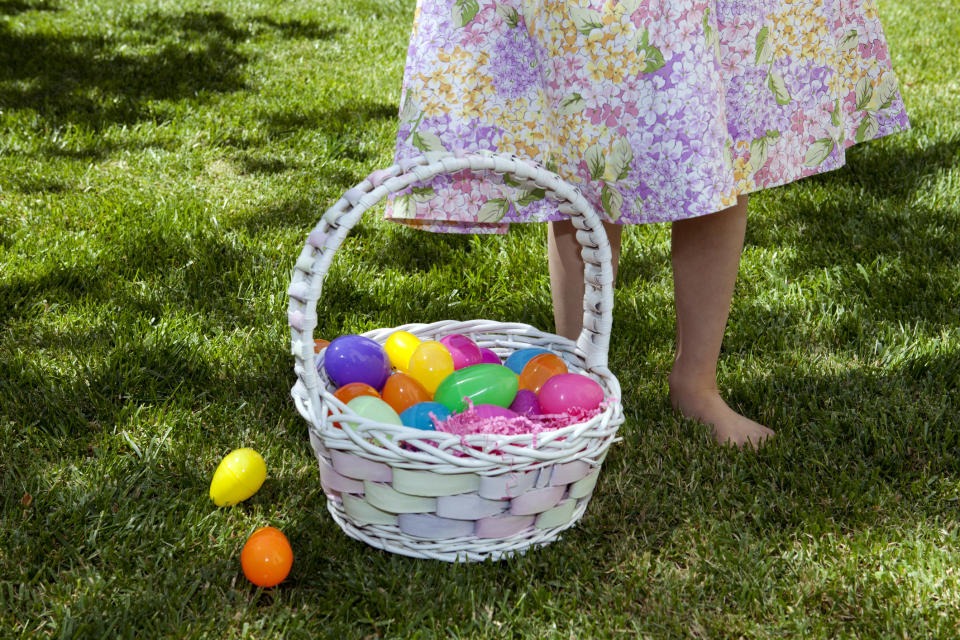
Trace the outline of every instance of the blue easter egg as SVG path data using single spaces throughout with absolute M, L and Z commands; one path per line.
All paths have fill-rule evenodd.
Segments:
M 510 369 L 519 376 L 522 372 L 526 364 L 535 356 L 544 353 L 550 353 L 548 350 L 540 348 L 524 348 L 516 351 L 510 354 L 503 365 Z
M 400 414 L 400 419 L 403 425 L 422 430 L 431 431 L 435 430 L 435 426 L 429 414 L 433 413 L 438 420 L 442 421 L 449 417 L 451 413 L 449 409 L 443 405 L 437 402 L 420 402 L 409 407 Z

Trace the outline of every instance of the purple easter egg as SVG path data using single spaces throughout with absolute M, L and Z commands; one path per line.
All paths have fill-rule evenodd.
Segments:
M 389 358 L 380 344 L 368 338 L 356 335 L 345 335 L 334 339 L 324 352 L 324 366 L 328 375 L 337 387 L 354 382 L 365 383 L 378 390 L 382 389 L 391 371 Z
M 481 418 L 495 418 L 500 417 L 510 419 L 517 417 L 517 413 L 506 408 L 490 404 L 482 404 L 474 406 L 474 411 L 477 416 Z
M 604 393 L 601 386 L 594 380 L 586 376 L 573 373 L 566 373 L 554 376 L 548 379 L 541 388 L 538 397 L 541 409 L 546 414 L 557 414 L 566 413 L 573 409 L 593 410 L 599 407 L 604 398 Z
M 476 364 L 480 364 L 482 360 L 482 354 L 480 348 L 469 338 L 461 334 L 451 334 L 440 339 L 439 342 L 447 348 L 453 359 L 454 365 L 454 369 L 457 370 Z
M 518 391 L 513 403 L 508 407 L 516 413 L 524 415 L 537 415 L 541 413 L 541 408 L 536 393 L 527 389 L 522 389 Z
M 482 356 L 481 363 L 502 364 L 499 356 L 492 349 L 486 348 L 481 348 L 481 354 Z

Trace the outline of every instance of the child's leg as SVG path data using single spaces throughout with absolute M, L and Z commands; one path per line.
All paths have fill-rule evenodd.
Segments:
M 575 340 L 581 331 L 583 316 L 584 276 L 584 264 L 580 253 L 581 247 L 575 236 L 576 229 L 568 219 L 560 222 L 551 222 L 548 226 L 548 254 L 554 312 L 557 334 Z M 619 257 L 622 225 L 603 223 L 612 250 L 614 277 L 616 276 Z
M 735 206 L 714 214 L 674 222 L 672 228 L 672 254 L 677 322 L 677 352 L 669 379 L 671 402 L 686 417 L 698 419 L 712 427 L 715 439 L 721 443 L 729 441 L 735 445 L 750 444 L 754 446 L 775 432 L 731 410 L 719 395 L 716 380 L 717 363 L 724 331 L 729 312 L 742 249 L 746 224 L 747 199 L 744 195 Z

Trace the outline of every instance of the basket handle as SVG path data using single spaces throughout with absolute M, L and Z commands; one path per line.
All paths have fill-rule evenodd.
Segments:
M 577 230 L 576 237 L 582 248 L 585 285 L 583 328 L 576 342 L 588 369 L 602 375 L 609 375 L 607 364 L 613 305 L 613 276 L 611 248 L 598 215 L 579 190 L 549 170 L 513 155 L 488 152 L 456 154 L 430 152 L 372 173 L 359 184 L 346 192 L 324 215 L 309 235 L 296 264 L 287 293 L 290 301 L 288 315 L 292 338 L 292 353 L 296 359 L 295 370 L 302 385 L 295 386 L 294 395 L 299 404 L 307 400 L 312 407 L 319 407 L 320 379 L 314 363 L 313 329 L 317 326 L 316 306 L 322 290 L 323 282 L 337 250 L 365 211 L 379 203 L 386 196 L 445 173 L 455 173 L 463 170 L 492 171 L 498 174 L 509 174 L 519 183 L 544 189 L 547 197 L 558 202 L 558 210 L 568 215 Z

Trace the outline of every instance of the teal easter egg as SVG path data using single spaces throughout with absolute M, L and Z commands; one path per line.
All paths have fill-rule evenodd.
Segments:
M 469 398 L 475 405 L 486 404 L 508 407 L 515 397 L 519 387 L 519 376 L 506 366 L 489 363 L 474 365 L 455 371 L 440 383 L 434 396 L 434 401 L 441 403 L 454 412 L 462 412 L 467 408 L 463 398 Z
M 380 398 L 371 396 L 359 396 L 349 401 L 346 406 L 354 412 L 363 417 L 378 422 L 388 424 L 401 425 L 402 423 L 396 411 L 388 404 Z M 342 425 L 351 426 L 348 422 L 341 422 Z
M 409 407 L 400 414 L 401 422 L 406 426 L 422 430 L 432 431 L 436 429 L 435 425 L 430 416 L 432 412 L 440 422 L 451 416 L 451 411 L 445 406 L 437 402 L 419 402 Z
M 540 348 L 524 348 L 513 352 L 507 358 L 503 365 L 519 376 L 530 359 L 537 355 L 550 352 L 548 350 Z

